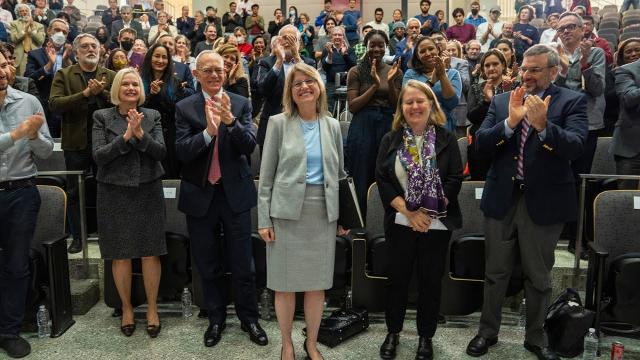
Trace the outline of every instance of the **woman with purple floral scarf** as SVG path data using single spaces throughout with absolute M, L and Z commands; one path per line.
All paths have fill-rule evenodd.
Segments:
M 383 136 L 377 158 L 376 180 L 385 210 L 384 224 L 389 260 L 387 291 L 387 301 L 385 315 L 388 333 L 380 349 L 380 356 L 384 359 L 394 359 L 405 314 L 410 280 L 416 261 L 418 272 L 419 296 L 417 310 L 417 327 L 420 336 L 416 359 L 433 359 L 432 339 L 435 333 L 440 302 L 441 284 L 448 244 L 453 229 L 461 227 L 462 217 L 457 199 L 463 176 L 463 167 L 456 138 L 452 133 L 445 129 L 446 118 L 434 93 L 427 85 L 416 80 L 409 80 L 400 94 L 392 126 L 392 131 Z

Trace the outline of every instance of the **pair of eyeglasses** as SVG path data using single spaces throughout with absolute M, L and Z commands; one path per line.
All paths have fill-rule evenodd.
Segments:
M 567 31 L 574 31 L 577 27 L 578 29 L 578 25 L 574 23 L 570 24 L 569 24 L 559 27 L 558 27 L 557 31 L 560 33 Z
M 300 89 L 304 83 L 308 88 L 317 82 L 313 79 L 308 79 L 304 80 L 301 80 L 293 82 L 293 87 L 297 89 Z
M 224 73 L 224 69 L 217 69 L 206 68 L 202 69 L 198 69 L 198 71 L 206 75 L 207 76 L 211 76 L 215 73 L 218 76 L 222 76 Z
M 538 74 L 542 72 L 544 70 L 551 67 L 552 66 L 547 66 L 545 67 L 530 67 L 532 68 L 524 67 L 520 67 L 519 70 L 521 74 L 524 74 L 528 72 L 532 74 Z

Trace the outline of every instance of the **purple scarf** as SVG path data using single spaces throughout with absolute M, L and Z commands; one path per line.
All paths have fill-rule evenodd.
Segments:
M 403 145 L 398 151 L 399 160 L 406 171 L 408 176 L 406 193 L 405 198 L 407 208 L 411 211 L 422 209 L 434 218 L 446 217 L 446 207 L 444 194 L 441 180 L 437 166 L 436 159 L 435 145 L 436 133 L 434 126 L 429 126 L 423 134 L 424 138 L 421 149 L 418 148 L 415 135 L 409 127 L 405 126 L 403 133 Z M 422 155 L 422 165 L 420 162 L 419 150 Z

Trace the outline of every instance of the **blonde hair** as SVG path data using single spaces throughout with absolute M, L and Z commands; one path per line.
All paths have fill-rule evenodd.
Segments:
M 184 40 L 187 50 L 187 56 L 190 56 L 191 54 L 191 43 L 189 39 L 184 35 L 180 34 L 175 37 L 175 43 L 177 47 L 177 42 L 180 40 Z
M 413 88 L 422 92 L 432 104 L 432 106 L 429 117 L 427 120 L 427 124 L 443 127 L 446 123 L 447 120 L 445 115 L 441 108 L 437 98 L 432 89 L 424 83 L 416 80 L 409 80 L 405 86 L 402 89 L 399 95 L 396 110 L 392 124 L 392 130 L 396 130 L 401 129 L 406 122 L 402 109 L 403 99 L 405 93 L 408 88 Z
M 140 94 L 137 105 L 140 106 L 145 102 L 145 93 L 143 83 L 141 78 L 138 72 L 135 68 L 130 67 L 126 67 L 126 68 L 119 70 L 116 74 L 113 80 L 110 91 L 111 103 L 115 105 L 119 105 L 121 101 L 120 102 L 119 94 L 122 81 L 125 76 L 129 74 L 134 74 L 137 78 L 140 90 Z
M 299 62 L 292 66 L 285 79 L 283 98 L 283 112 L 288 118 L 298 114 L 297 104 L 293 101 L 293 80 L 297 71 L 312 78 L 316 83 L 319 89 L 320 93 L 316 103 L 316 113 L 322 115 L 329 115 L 328 111 L 327 96 L 324 84 L 317 69 L 302 62 Z
M 224 55 L 234 55 L 236 58 L 236 62 L 237 66 L 235 74 L 234 79 L 228 78 L 228 81 L 233 82 L 238 79 L 242 77 L 246 77 L 243 66 L 242 67 L 241 60 L 242 62 L 241 55 L 239 49 L 235 46 L 231 44 L 223 44 L 216 48 L 215 47 L 215 52 L 217 52 L 220 56 L 224 57 Z

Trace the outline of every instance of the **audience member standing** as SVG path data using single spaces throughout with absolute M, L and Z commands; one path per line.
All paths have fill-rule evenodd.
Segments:
M 438 30 L 438 20 L 436 16 L 429 14 L 431 4 L 431 0 L 420 0 L 420 7 L 421 13 L 414 17 L 419 20 L 421 25 L 420 30 L 421 34 L 426 36 L 431 35 L 432 32 Z
M 244 71 L 244 68 L 242 64 L 243 59 L 241 54 L 236 46 L 229 44 L 220 45 L 216 50 L 216 52 L 223 57 L 225 73 L 225 82 L 223 85 L 223 90 L 248 98 L 250 97 L 249 88 L 249 80 Z
M 204 308 L 208 310 L 209 324 L 204 336 L 204 343 L 206 347 L 216 346 L 226 326 L 228 288 L 224 263 L 228 263 L 234 292 L 235 310 L 240 321 L 242 330 L 249 332 L 251 341 L 263 346 L 268 344 L 267 335 L 259 324 L 251 239 L 251 220 L 250 211 L 257 203 L 257 192 L 249 169 L 249 158 L 256 145 L 255 136 L 252 131 L 250 102 L 243 97 L 221 90 L 225 80 L 224 64 L 221 56 L 212 51 L 207 50 L 198 55 L 195 75 L 203 90 L 177 103 L 176 108 L 176 121 L 177 135 L 176 152 L 183 165 L 182 179 L 178 207 L 186 216 L 195 268 L 199 271 L 204 301 Z M 220 224 L 224 227 L 226 250 L 221 254 Z
M 490 8 L 489 15 L 489 20 L 479 25 L 476 30 L 476 39 L 481 43 L 482 47 L 482 52 L 486 52 L 491 47 L 490 45 L 494 39 L 499 38 L 502 32 L 503 22 L 499 20 L 501 13 L 501 7 L 496 5 Z
M 472 25 L 476 30 L 480 24 L 487 22 L 487 21 L 484 17 L 479 14 L 480 10 L 480 3 L 477 1 L 473 1 L 470 5 L 470 13 L 468 17 L 464 19 L 464 23 Z
M 394 107 L 397 102 L 401 86 L 403 74 L 398 60 L 391 66 L 386 64 L 382 61 L 388 42 L 387 34 L 378 30 L 372 30 L 364 37 L 364 42 L 367 52 L 359 64 L 349 70 L 347 78 L 347 99 L 350 111 L 353 115 L 347 138 L 346 163 L 349 174 L 353 177 L 360 208 L 365 209 L 368 189 L 375 180 L 375 164 L 381 139 L 391 128 Z
M 41 202 L 39 193 L 34 180 L 37 174 L 35 157 L 46 158 L 51 155 L 54 144 L 47 127 L 42 106 L 35 97 L 17 90 L 9 86 L 9 63 L 4 54 L 0 54 L 0 129 L 0 152 L 5 164 L 0 174 L 0 227 L 2 231 L 0 238 L 0 245 L 3 249 L 2 254 L 3 264 L 0 268 L 0 332 L 0 346 L 11 358 L 21 358 L 26 356 L 32 351 L 29 342 L 19 335 L 25 314 L 29 277 L 29 251 L 32 243 Z
M 229 3 L 229 12 L 225 13 L 222 18 L 222 25 L 224 28 L 224 35 L 231 35 L 234 33 L 234 29 L 239 26 L 241 27 L 244 25 L 242 19 L 240 15 L 236 13 L 237 4 L 234 2 Z
M 332 41 L 326 44 L 321 57 L 321 61 L 322 67 L 326 74 L 326 90 L 329 112 L 333 114 L 334 106 L 334 95 L 336 87 L 341 86 L 335 83 L 336 74 L 349 71 L 352 67 L 356 65 L 357 59 L 353 49 L 349 45 L 345 37 L 345 32 L 343 27 L 340 26 L 333 29 L 331 33 Z
M 244 25 L 249 35 L 248 43 L 252 41 L 255 36 L 262 35 L 265 31 L 265 26 L 264 19 L 259 13 L 259 5 L 254 3 L 251 7 L 251 14 L 246 17 Z
M 284 20 L 283 15 L 283 14 L 282 10 L 278 8 L 274 12 L 274 20 L 270 21 L 268 25 L 268 33 L 269 33 L 271 37 L 273 37 L 277 36 L 280 30 L 284 25 L 285 18 Z
M 50 112 L 62 115 L 61 135 L 66 167 L 67 170 L 79 170 L 95 173 L 96 166 L 91 154 L 91 135 L 93 123 L 93 112 L 110 106 L 110 98 L 109 90 L 115 73 L 98 65 L 99 59 L 99 43 L 93 35 L 87 34 L 80 34 L 74 41 L 73 47 L 78 63 L 59 70 L 54 76 L 49 101 Z M 79 196 L 76 177 L 70 176 L 67 182 L 68 204 L 68 218 L 73 241 L 69 248 L 69 253 L 76 253 L 82 251 L 82 245 L 80 237 L 80 211 L 78 203 Z
M 102 16 L 102 24 L 107 27 L 109 31 L 113 22 L 117 20 L 121 20 L 120 10 L 118 6 L 118 0 L 108 0 L 108 4 L 109 8 L 103 11 Z
M 316 69 L 303 63 L 296 63 L 286 78 L 283 100 L 284 113 L 272 116 L 263 150 L 260 174 L 258 202 L 258 230 L 267 247 L 267 287 L 275 291 L 275 307 L 282 339 L 281 359 L 295 359 L 295 350 L 291 336 L 295 310 L 296 292 L 304 292 L 305 321 L 307 325 L 306 338 L 303 345 L 309 359 L 322 359 L 317 347 L 317 340 L 324 307 L 325 291 L 332 287 L 335 255 L 336 233 L 345 234 L 337 224 L 339 205 L 338 183 L 347 176 L 343 169 L 342 137 L 339 123 L 327 112 L 327 101 L 320 75 Z M 283 186 L 284 179 L 304 179 L 291 186 Z
M 212 50 L 215 42 L 217 38 L 217 32 L 215 24 L 207 24 L 205 30 L 204 34 L 206 39 L 197 43 L 195 47 L 194 54 L 196 57 L 201 52 L 205 50 Z
M 518 22 L 515 23 L 513 27 L 514 37 L 522 42 L 523 48 L 523 52 L 532 46 L 539 43 L 539 34 L 537 28 L 531 25 L 529 22 L 535 18 L 535 10 L 531 6 L 527 5 L 522 7 L 518 13 Z
M 546 20 L 548 27 L 541 33 L 539 43 L 548 45 L 557 41 L 559 34 L 557 31 L 559 16 L 561 15 L 558 13 L 553 13 L 548 15 Z
M 121 332 L 128 337 L 132 335 L 136 327 L 131 299 L 132 266 L 131 259 L 140 258 L 141 262 L 147 305 L 147 333 L 152 338 L 158 337 L 161 327 L 157 306 L 157 297 L 161 273 L 160 256 L 167 253 L 164 228 L 164 199 L 161 178 L 164 172 L 160 162 L 166 154 L 160 115 L 157 111 L 140 107 L 146 98 L 138 71 L 132 68 L 125 68 L 115 75 L 110 91 L 111 102 L 116 106 L 95 111 L 92 133 L 93 157 L 97 165 L 97 216 L 100 233 L 99 241 L 101 258 L 112 260 L 113 279 L 122 304 Z
M 178 30 L 175 26 L 168 23 L 169 17 L 168 13 L 161 11 L 157 15 L 158 24 L 151 27 L 148 34 L 148 42 L 150 45 L 155 44 L 158 38 L 166 34 L 170 35 L 175 38 L 178 34 Z
M 129 66 L 139 69 L 142 65 L 144 59 L 144 55 L 134 52 L 133 49 L 134 44 L 137 35 L 134 29 L 130 28 L 122 28 L 117 38 L 118 43 L 120 48 L 126 52 Z
M 35 7 L 32 11 L 32 16 L 35 21 L 43 25 L 46 32 L 48 26 L 51 20 L 56 19 L 56 14 L 52 10 L 47 7 L 47 0 L 35 0 Z
M 464 10 L 461 8 L 457 8 L 453 10 L 452 15 L 455 21 L 454 25 L 448 27 L 446 31 L 446 37 L 450 40 L 458 40 L 460 43 L 465 44 L 469 41 L 476 38 L 476 28 L 472 25 L 466 22 L 464 15 Z
M 575 185 L 570 163 L 581 155 L 588 130 L 586 99 L 584 95 L 552 84 L 558 72 L 560 60 L 556 50 L 545 45 L 535 45 L 526 52 L 521 70 L 523 86 L 513 91 L 494 96 L 488 114 L 477 133 L 477 149 L 494 157 L 482 195 L 481 208 L 485 217 L 485 255 L 486 261 L 483 308 L 478 333 L 469 343 L 466 350 L 468 355 L 479 356 L 487 353 L 489 347 L 497 343 L 501 319 L 502 306 L 515 259 L 519 258 L 523 270 L 527 308 L 524 347 L 540 359 L 559 360 L 555 353 L 548 348 L 546 335 L 543 327 L 552 292 L 551 272 L 554 262 L 554 253 L 564 223 L 576 219 L 577 214 Z
M 181 17 L 178 18 L 176 22 L 176 27 L 181 35 L 187 36 L 194 30 L 195 26 L 195 20 L 193 17 L 189 17 L 189 6 L 184 5 L 181 9 Z
M 14 53 L 17 67 L 17 74 L 21 76 L 24 74 L 26 66 L 28 54 L 31 50 L 39 48 L 43 45 L 45 38 L 44 26 L 33 19 L 31 15 L 31 11 L 28 5 L 22 3 L 15 6 L 15 12 L 17 19 L 11 23 L 10 30 L 10 38 L 15 47 Z
M 117 41 L 120 31 L 124 28 L 130 28 L 134 30 L 136 35 L 136 39 L 144 39 L 144 34 L 142 26 L 139 21 L 133 21 L 133 13 L 131 7 L 124 5 L 120 11 L 121 19 L 113 21 L 111 25 L 111 37 L 113 42 Z
M 367 25 L 371 26 L 373 29 L 382 31 L 386 33 L 388 37 L 389 35 L 389 29 L 388 25 L 383 22 L 384 10 L 381 8 L 376 8 L 375 11 L 374 16 L 374 20 L 367 23 Z

